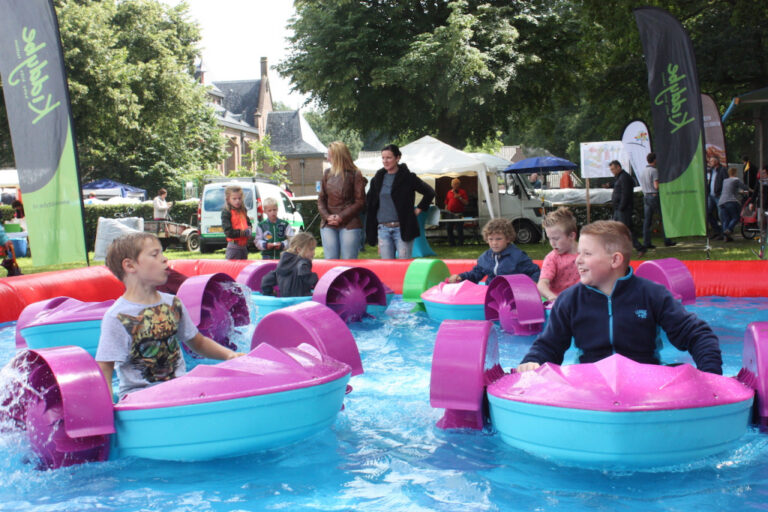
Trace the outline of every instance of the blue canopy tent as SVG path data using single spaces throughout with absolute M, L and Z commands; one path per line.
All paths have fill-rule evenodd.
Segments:
M 82 196 L 87 197 L 93 194 L 100 199 L 108 199 L 112 197 L 116 197 L 136 198 L 142 200 L 147 199 L 146 190 L 136 187 L 124 184 L 108 179 L 100 179 L 82 186 Z
M 514 163 L 506 168 L 503 172 L 512 173 L 541 173 L 558 171 L 563 170 L 575 170 L 578 165 L 563 158 L 549 156 L 532 157 Z

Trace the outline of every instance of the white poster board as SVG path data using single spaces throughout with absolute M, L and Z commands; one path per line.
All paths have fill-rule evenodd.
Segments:
M 581 164 L 581 174 L 582 178 L 611 178 L 613 176 L 609 169 L 609 163 L 614 160 L 618 160 L 622 164 L 622 168 L 629 171 L 629 158 L 623 147 L 622 141 L 604 141 L 600 142 L 584 142 L 580 144 Z

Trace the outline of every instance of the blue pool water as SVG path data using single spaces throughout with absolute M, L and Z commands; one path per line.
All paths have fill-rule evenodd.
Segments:
M 189 511 L 330 510 L 403 511 L 570 510 L 743 510 L 768 508 L 768 437 L 752 429 L 728 452 L 684 465 L 636 472 L 568 467 L 534 457 L 508 446 L 491 432 L 446 432 L 433 427 L 442 412 L 429 407 L 429 377 L 432 348 L 438 325 L 421 313 L 407 313 L 408 305 L 395 299 L 384 315 L 352 325 L 367 373 L 351 379 L 354 390 L 345 401 L 345 407 L 330 430 L 282 450 L 231 459 L 199 463 L 161 462 L 131 458 L 42 472 L 27 463 L 27 443 L 20 435 L 0 434 L 0 511 Z M 733 375 L 739 370 L 744 328 L 749 321 L 768 321 L 768 299 L 733 299 L 703 298 L 689 308 L 712 323 L 722 342 L 726 374 Z M 500 335 L 501 362 L 506 369 L 518 362 L 533 339 Z M 14 352 L 12 325 L 0 329 L 0 363 L 9 360 Z M 663 353 L 665 361 L 690 361 L 687 355 L 668 347 Z

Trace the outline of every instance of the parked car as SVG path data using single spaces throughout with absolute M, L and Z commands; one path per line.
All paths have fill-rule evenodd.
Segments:
M 239 185 L 243 190 L 244 204 L 254 225 L 264 219 L 263 206 L 263 200 L 269 197 L 276 199 L 278 204 L 278 218 L 286 220 L 298 231 L 304 228 L 303 218 L 288 195 L 274 182 L 258 178 L 234 178 L 223 177 L 211 179 L 204 186 L 200 203 L 198 209 L 198 218 L 200 230 L 200 250 L 205 253 L 226 246 L 226 239 L 221 222 L 221 212 L 225 203 L 225 188 L 230 185 Z

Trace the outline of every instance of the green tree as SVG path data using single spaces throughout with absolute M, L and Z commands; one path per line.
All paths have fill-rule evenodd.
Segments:
M 601 0 L 460 1 L 416 0 L 354 0 L 333 3 L 299 0 L 294 23 L 293 52 L 277 69 L 320 106 L 331 125 L 348 127 L 379 141 L 408 141 L 428 133 L 456 146 L 478 145 L 501 129 L 505 143 L 547 148 L 554 153 L 579 160 L 579 141 L 617 139 L 626 123 L 636 117 L 651 121 L 645 64 L 632 8 L 649 4 L 669 10 L 686 28 L 694 44 L 702 91 L 713 94 L 722 111 L 733 96 L 768 84 L 768 39 L 763 28 L 768 25 L 768 2 L 749 0 L 622 0 L 614 3 Z M 747 115 L 731 120 L 726 127 L 730 154 L 752 153 L 754 129 Z
M 60 27 L 83 181 L 101 178 L 112 178 L 155 191 L 162 186 L 171 189 L 183 172 L 211 166 L 224 158 L 222 139 L 212 109 L 208 108 L 205 90 L 194 78 L 194 61 L 199 51 L 200 30 L 197 24 L 189 21 L 186 4 L 169 7 L 155 0 L 116 1 L 58 0 L 56 6 Z M 7 123 L 0 126 L 0 140 L 8 140 Z
M 325 113 L 318 111 L 308 111 L 302 113 L 304 117 L 321 142 L 326 146 L 335 141 L 341 141 L 345 143 L 349 149 L 353 159 L 356 159 L 359 152 L 363 146 L 363 141 L 359 132 L 353 129 L 340 127 L 333 124 L 329 121 Z
M 556 37 L 566 37 L 573 45 L 566 58 L 552 65 L 552 82 L 564 81 L 566 88 L 558 87 L 546 94 L 549 105 L 545 111 L 535 112 L 525 108 L 512 111 L 505 141 L 548 148 L 554 153 L 579 161 L 579 141 L 618 139 L 628 121 L 639 118 L 652 123 L 645 63 L 632 9 L 649 4 L 666 9 L 681 22 L 692 40 L 702 92 L 713 94 L 723 113 L 733 96 L 764 86 L 768 81 L 768 38 L 760 28 L 768 24 L 768 3 L 748 0 L 692 0 L 687 2 L 626 0 L 611 3 L 598 0 L 558 1 L 551 6 L 562 21 Z M 728 121 L 726 127 L 729 155 L 733 162 L 743 153 L 752 153 L 754 128 L 745 116 Z M 546 37 L 540 39 L 544 45 L 550 43 Z
M 540 22 L 533 17 L 537 12 L 549 10 L 545 2 L 471 1 L 384 0 L 376 2 L 359 0 L 333 3 L 301 1 L 296 4 L 297 16 L 293 24 L 293 52 L 278 68 L 281 74 L 290 77 L 295 89 L 309 96 L 326 114 L 331 125 L 349 127 L 362 133 L 387 132 L 392 140 L 409 132 L 415 136 L 430 133 L 455 146 L 462 147 L 468 142 L 480 143 L 503 125 L 512 106 L 521 99 L 508 93 L 521 67 L 542 59 L 539 55 L 525 55 L 516 51 L 523 30 L 527 31 Z

